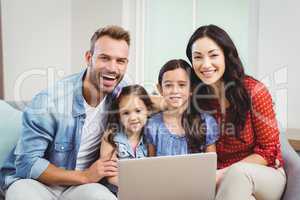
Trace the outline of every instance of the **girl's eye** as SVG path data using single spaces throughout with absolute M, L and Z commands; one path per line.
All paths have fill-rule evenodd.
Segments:
M 122 115 L 129 115 L 129 112 L 125 111 L 127 112 L 123 112 Z
M 219 55 L 217 54 L 212 54 L 211 57 L 217 57 Z
M 141 112 L 141 109 L 136 109 L 136 112 L 139 113 Z

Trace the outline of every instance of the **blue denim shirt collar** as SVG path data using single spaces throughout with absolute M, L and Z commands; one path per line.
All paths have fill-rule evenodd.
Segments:
M 84 78 L 86 74 L 87 70 L 87 67 L 84 71 L 83 69 L 82 71 L 78 77 L 78 81 L 76 81 L 76 83 L 75 87 L 78 88 L 82 88 L 80 89 L 75 90 L 73 98 L 73 100 L 72 114 L 75 118 L 76 117 L 80 115 L 84 115 L 85 113 L 84 103 L 83 90 L 83 84 Z
M 114 140 L 116 143 L 120 143 L 126 145 L 128 148 L 129 152 L 133 158 L 134 156 L 135 158 L 135 153 L 134 153 L 132 148 L 131 147 L 131 143 L 130 145 L 129 140 L 126 134 L 126 133 L 123 132 L 119 132 L 115 135 Z M 143 134 L 140 138 L 140 140 L 137 146 L 137 148 L 139 148 L 145 145 L 144 142 L 144 136 Z

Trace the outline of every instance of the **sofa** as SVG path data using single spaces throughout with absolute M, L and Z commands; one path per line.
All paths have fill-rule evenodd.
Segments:
M 1 136 L 0 145 L 0 167 L 8 152 L 12 149 L 16 142 L 20 133 L 21 125 L 21 118 L 22 112 L 21 110 L 25 107 L 24 103 L 17 104 L 13 102 L 6 102 L 0 99 L 0 132 Z M 285 169 L 287 176 L 287 183 L 285 191 L 283 195 L 282 200 L 300 200 L 300 159 L 299 155 L 295 152 L 288 142 L 287 137 L 286 139 L 286 134 L 282 130 L 280 137 L 281 142 L 282 146 L 282 151 L 285 164 Z M 0 196 L 0 200 L 2 200 Z

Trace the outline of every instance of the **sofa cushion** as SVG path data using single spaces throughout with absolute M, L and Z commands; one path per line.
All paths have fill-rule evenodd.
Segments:
M 0 138 L 1 136 L 0 143 L 0 165 L 1 167 L 2 163 L 9 152 L 14 146 L 16 143 L 20 134 L 21 126 L 21 118 L 22 112 L 18 110 L 15 109 L 3 100 L 0 100 Z

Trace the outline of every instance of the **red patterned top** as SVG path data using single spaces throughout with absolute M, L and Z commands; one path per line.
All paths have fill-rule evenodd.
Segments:
M 260 82 L 249 77 L 246 77 L 244 81 L 246 89 L 251 96 L 252 106 L 252 115 L 250 111 L 247 113 L 245 125 L 244 129 L 241 131 L 240 136 L 242 140 L 237 139 L 234 135 L 226 134 L 233 126 L 226 121 L 228 121 L 227 116 L 229 116 L 230 108 L 226 109 L 225 126 L 225 134 L 221 134 L 216 146 L 218 157 L 218 168 L 221 169 L 231 165 L 254 153 L 262 156 L 267 162 L 269 166 L 276 168 L 283 165 L 283 161 L 280 146 L 279 135 L 279 131 L 276 120 L 271 96 L 266 87 Z M 218 112 L 214 115 L 218 122 L 220 122 L 221 116 L 220 105 L 215 108 Z

